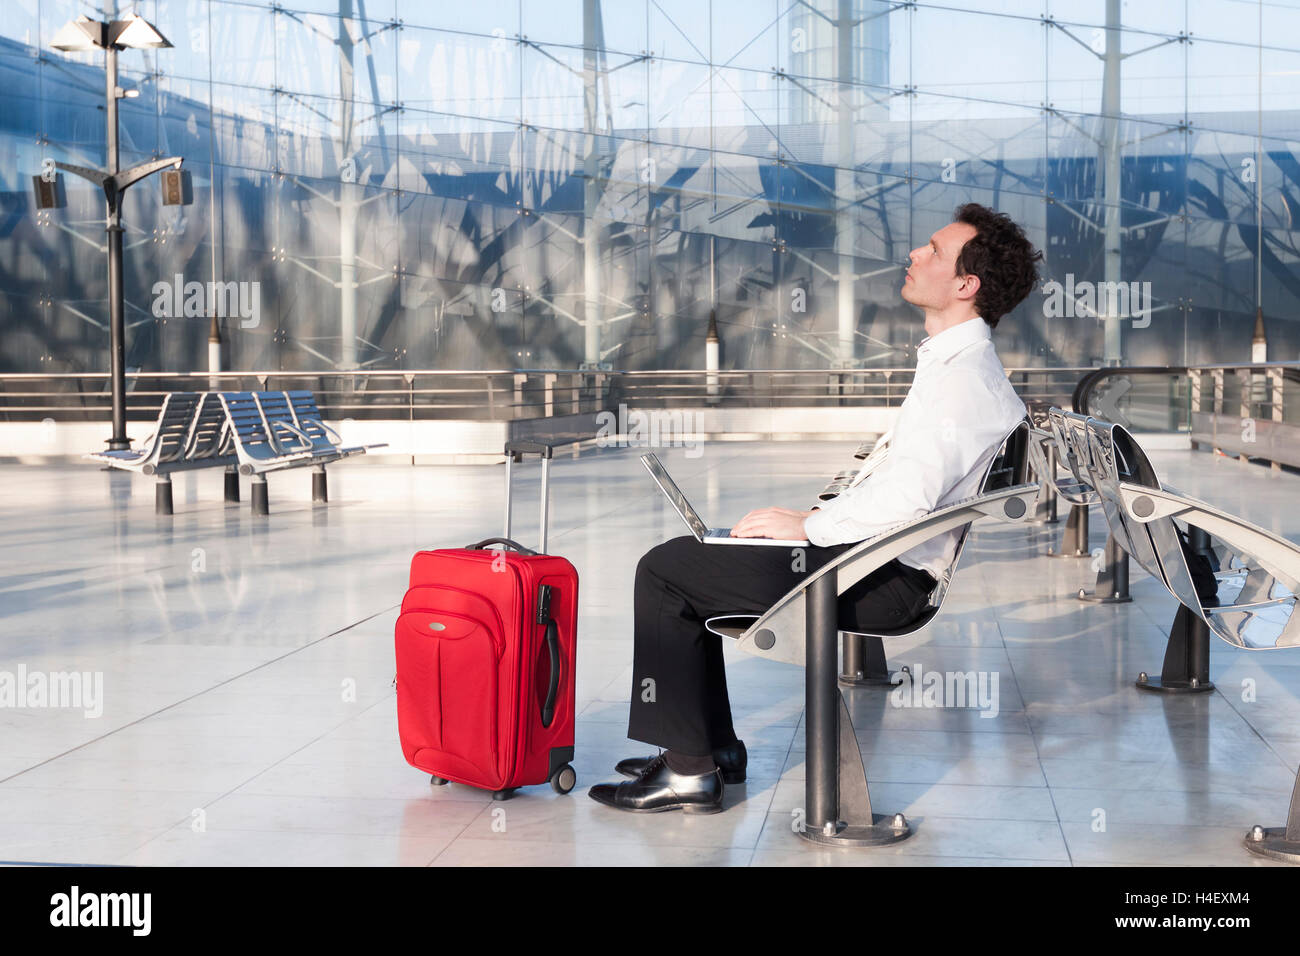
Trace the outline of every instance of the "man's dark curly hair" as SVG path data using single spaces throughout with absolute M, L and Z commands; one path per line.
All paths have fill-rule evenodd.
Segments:
M 1043 259 L 1043 252 L 1034 249 L 1019 225 L 1008 216 L 976 203 L 966 203 L 956 210 L 954 221 L 970 225 L 976 229 L 976 234 L 963 245 L 955 265 L 956 275 L 974 275 L 980 279 L 980 287 L 975 296 L 975 308 L 990 328 L 995 328 L 1000 318 L 1016 307 L 1037 285 L 1039 278 L 1036 263 Z

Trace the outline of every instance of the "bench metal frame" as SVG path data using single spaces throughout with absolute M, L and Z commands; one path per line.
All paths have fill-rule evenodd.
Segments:
M 1160 678 L 1140 674 L 1136 685 L 1143 690 L 1183 693 L 1213 690 L 1209 675 L 1209 640 L 1211 633 L 1232 646 L 1253 651 L 1300 647 L 1300 615 L 1295 612 L 1300 583 L 1300 546 L 1238 517 L 1162 484 L 1143 449 L 1122 425 L 1052 409 L 1054 430 L 1076 446 L 1081 436 L 1087 436 L 1087 475 L 1102 502 L 1113 540 L 1180 602 L 1169 636 Z M 1300 862 L 1300 775 L 1298 771 L 1284 828 L 1253 827 L 1244 843 L 1253 852 L 1283 861 Z M 1215 573 L 1218 590 L 1216 603 L 1206 605 L 1197 593 L 1174 519 L 1183 521 L 1218 567 Z
M 309 465 L 313 467 L 313 503 L 326 503 L 328 499 L 325 465 L 387 444 L 381 443 L 360 446 L 342 447 L 337 432 L 325 425 L 312 393 L 300 390 L 291 392 L 252 392 L 218 393 L 232 425 L 240 473 L 252 477 L 252 511 L 264 515 L 270 513 L 266 477 L 271 472 Z
M 939 535 L 961 528 L 962 536 L 953 562 L 931 597 L 933 611 L 894 635 L 920 631 L 939 611 L 971 522 L 983 516 L 1018 523 L 1033 515 L 1041 486 L 1025 481 L 1028 457 L 1029 423 L 1019 423 L 1004 440 L 982 478 L 981 494 L 956 502 L 866 540 L 808 575 L 762 615 L 723 615 L 708 619 L 705 626 L 715 634 L 738 638 L 739 648 L 758 657 L 805 666 L 806 818 L 799 836 L 813 843 L 831 846 L 876 846 L 898 842 L 912 833 L 903 814 L 878 814 L 873 811 L 863 762 L 847 705 L 837 683 L 838 598 L 852 586 L 894 558 Z
M 325 465 L 385 444 L 344 447 L 336 431 L 323 422 L 313 394 L 301 390 L 288 392 L 177 392 L 165 394 L 156 427 L 140 451 L 118 450 L 94 453 L 83 456 L 114 468 L 156 477 L 155 512 L 162 515 L 174 514 L 170 472 L 209 467 L 226 467 L 224 500 L 239 502 L 238 474 L 252 476 L 252 512 L 264 515 L 269 512 L 265 473 L 305 465 L 313 465 L 313 502 L 328 502 Z

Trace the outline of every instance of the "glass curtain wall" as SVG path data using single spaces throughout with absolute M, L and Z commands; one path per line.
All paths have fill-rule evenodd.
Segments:
M 118 1 L 113 16 L 144 15 L 174 48 L 121 53 L 121 143 L 122 165 L 179 154 L 194 183 L 191 206 L 164 206 L 156 176 L 130 189 L 124 205 L 128 367 L 147 371 L 206 370 L 214 324 L 230 370 L 559 368 L 678 369 L 702 367 L 711 314 L 722 341 L 722 368 L 815 368 L 910 365 L 923 334 L 919 314 L 897 295 L 908 255 L 969 200 L 1013 215 L 1046 254 L 1045 285 L 999 325 L 995 338 L 1006 365 L 1174 364 L 1249 360 L 1257 310 L 1262 310 L 1272 359 L 1298 356 L 1300 152 L 1300 0 L 943 0 L 484 0 L 466 5 L 393 0 L 287 0 L 279 4 L 209 0 Z M 0 360 L 4 371 L 106 371 L 108 350 L 104 200 L 86 181 L 64 176 L 66 207 L 37 210 L 32 179 L 52 160 L 98 167 L 105 163 L 103 55 L 54 52 L 54 32 L 92 7 L 72 0 L 9 0 L 0 28 Z

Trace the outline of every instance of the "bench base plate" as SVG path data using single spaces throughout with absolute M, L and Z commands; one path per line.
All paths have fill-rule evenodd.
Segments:
M 1300 841 L 1286 839 L 1286 828 L 1281 827 L 1273 828 L 1255 828 L 1246 835 L 1243 842 L 1247 849 L 1258 855 L 1285 862 L 1300 863 Z
M 896 675 L 867 675 L 860 677 L 851 677 L 841 674 L 837 679 L 838 686 L 848 689 L 875 687 L 886 687 L 890 688 L 898 686 L 901 682 L 901 678 Z
M 899 842 L 913 835 L 910 826 L 901 813 L 892 815 L 873 814 L 874 823 L 870 826 L 840 824 L 833 835 L 811 827 L 806 828 L 798 834 L 803 840 L 822 846 L 857 847 L 881 846 Z
M 1177 694 L 1207 693 L 1214 690 L 1215 686 L 1212 681 L 1198 682 L 1195 686 L 1188 680 L 1164 680 L 1159 677 L 1148 677 L 1141 676 L 1134 682 L 1137 688 L 1148 691 Z

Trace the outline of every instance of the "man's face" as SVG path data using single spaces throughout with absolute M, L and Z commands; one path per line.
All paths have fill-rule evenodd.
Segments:
M 943 311 L 958 295 L 974 278 L 969 276 L 957 276 L 955 267 L 958 256 L 965 242 L 977 235 L 975 227 L 965 223 L 951 223 L 932 235 L 928 243 L 911 251 L 909 255 L 910 264 L 900 292 L 905 301 L 929 311 Z

